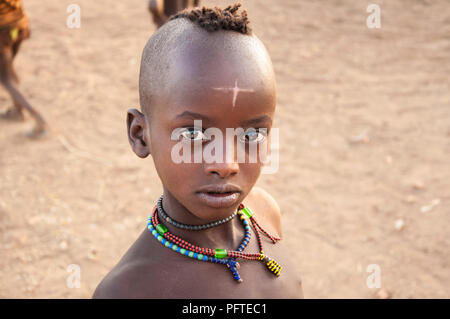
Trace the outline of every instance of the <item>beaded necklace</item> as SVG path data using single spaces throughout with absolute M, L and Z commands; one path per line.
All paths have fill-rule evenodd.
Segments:
M 164 220 L 170 224 L 178 228 L 194 231 L 201 230 L 209 229 L 209 228 L 221 225 L 229 221 L 235 217 L 237 213 L 237 210 L 234 212 L 229 216 L 227 218 L 206 224 L 200 225 L 190 225 L 181 223 L 168 216 L 165 212 L 162 205 L 163 195 L 161 195 L 157 203 L 157 209 L 163 220 Z
M 237 213 L 244 226 L 245 234 L 243 239 L 239 247 L 236 251 L 221 249 L 217 249 L 203 248 L 192 244 L 169 232 L 165 226 L 158 221 L 158 213 L 157 206 L 154 207 L 153 212 L 149 217 L 147 221 L 147 227 L 155 238 L 166 247 L 181 254 L 201 261 L 217 263 L 227 265 L 234 277 L 235 281 L 242 282 L 238 272 L 239 265 L 236 261 L 237 258 L 248 260 L 258 260 L 263 262 L 274 275 L 279 276 L 281 272 L 282 268 L 276 261 L 265 255 L 262 247 L 262 243 L 259 232 L 261 232 L 273 241 L 274 245 L 280 239 L 269 234 L 261 228 L 254 218 L 250 209 L 241 204 Z M 243 252 L 250 240 L 251 235 L 248 221 L 246 219 L 250 220 L 254 229 L 258 242 L 260 252 L 252 254 Z

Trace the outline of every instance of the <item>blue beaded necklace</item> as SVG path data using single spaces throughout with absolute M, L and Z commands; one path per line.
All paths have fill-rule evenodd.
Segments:
M 233 275 L 234 279 L 238 282 L 242 282 L 238 272 L 239 265 L 236 261 L 236 258 L 241 258 L 245 260 L 257 260 L 263 262 L 266 266 L 268 270 L 278 277 L 282 271 L 282 267 L 273 259 L 265 255 L 263 250 L 260 232 L 272 240 L 273 244 L 282 239 L 271 235 L 264 230 L 257 222 L 253 215 L 252 211 L 241 203 L 238 210 L 239 217 L 244 226 L 245 234 L 243 239 L 240 245 L 236 251 L 232 251 L 223 249 L 214 249 L 197 246 L 184 240 L 168 231 L 168 229 L 158 220 L 158 211 L 157 206 L 154 207 L 152 215 L 148 216 L 147 227 L 155 238 L 166 247 L 181 254 L 201 261 L 217 263 L 227 265 Z M 255 232 L 259 248 L 259 253 L 243 253 L 250 240 L 251 236 L 249 223 L 247 219 L 251 222 Z
M 185 249 L 180 247 L 164 238 L 162 233 L 161 235 L 161 227 L 156 227 L 162 225 L 160 224 L 158 225 L 154 224 L 156 215 L 157 207 L 155 207 L 154 214 L 149 216 L 147 222 L 147 227 L 150 231 L 153 236 L 163 245 L 168 248 L 181 254 L 197 260 L 215 263 L 222 264 L 226 265 L 231 272 L 235 280 L 240 283 L 243 281 L 239 274 L 237 269 L 241 266 L 236 262 L 236 258 L 218 258 L 212 257 L 197 253 L 193 250 Z M 247 246 L 251 238 L 250 226 L 247 221 L 244 217 L 241 211 L 237 212 L 244 227 L 245 233 L 244 237 L 241 242 L 237 250 L 239 252 L 243 252 Z

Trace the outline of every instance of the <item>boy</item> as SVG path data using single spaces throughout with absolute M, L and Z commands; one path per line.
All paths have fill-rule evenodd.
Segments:
M 260 174 L 262 163 L 237 162 L 234 156 L 224 161 L 203 161 L 195 163 L 174 163 L 173 150 L 177 142 L 196 149 L 195 142 L 205 147 L 216 141 L 205 138 L 206 130 L 198 127 L 194 121 L 202 120 L 202 127 L 216 128 L 223 132 L 228 128 L 257 128 L 233 141 L 232 148 L 245 147 L 246 158 L 249 145 L 269 137 L 276 104 L 275 81 L 271 62 L 262 42 L 249 30 L 246 12 L 238 13 L 239 4 L 222 9 L 195 9 L 177 14 L 151 37 L 143 52 L 139 82 L 141 111 L 130 109 L 127 116 L 129 142 L 135 154 L 143 159 L 150 154 L 163 185 L 163 196 L 153 210 L 148 227 L 96 289 L 93 298 L 298 298 L 303 296 L 298 270 L 289 259 L 289 252 L 282 241 L 274 244 L 281 235 L 281 217 L 279 208 L 274 199 L 262 189 L 253 187 Z M 252 223 L 256 220 L 268 231 L 255 232 L 258 226 Z M 177 141 L 173 139 L 173 131 L 179 132 Z M 259 131 L 267 128 L 267 137 Z M 246 209 L 239 205 L 245 201 Z
M 195 7 L 199 5 L 199 0 L 149 0 L 149 10 L 153 18 L 154 23 L 156 24 L 158 28 L 162 26 L 169 18 L 171 16 L 182 10 L 191 6 Z
M 8 92 L 13 100 L 14 106 L 1 115 L 2 118 L 9 120 L 24 120 L 23 110 L 26 109 L 36 121 L 36 126 L 27 134 L 31 137 L 37 137 L 44 134 L 46 127 L 46 122 L 42 117 L 28 102 L 17 88 L 18 78 L 13 67 L 13 61 L 20 47 L 21 43 L 24 39 L 28 38 L 30 34 L 27 17 L 23 11 L 20 0 L 0 0 L 0 79 L 1 83 Z

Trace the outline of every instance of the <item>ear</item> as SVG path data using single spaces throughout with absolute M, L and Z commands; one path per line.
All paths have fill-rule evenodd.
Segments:
M 133 150 L 138 157 L 143 158 L 147 157 L 150 153 L 149 143 L 145 134 L 147 127 L 144 114 L 138 110 L 133 108 L 127 111 L 127 129 L 129 142 Z

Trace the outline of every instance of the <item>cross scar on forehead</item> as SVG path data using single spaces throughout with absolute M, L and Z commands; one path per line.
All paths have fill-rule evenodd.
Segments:
M 226 88 L 213 88 L 214 90 L 218 90 L 226 92 L 233 92 L 233 104 L 232 106 L 234 109 L 236 101 L 238 93 L 240 92 L 244 92 L 251 93 L 255 91 L 252 89 L 242 89 L 238 87 L 237 82 L 237 78 L 235 81 L 235 85 L 234 87 Z

